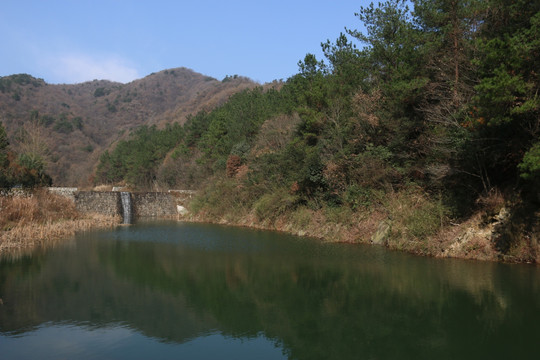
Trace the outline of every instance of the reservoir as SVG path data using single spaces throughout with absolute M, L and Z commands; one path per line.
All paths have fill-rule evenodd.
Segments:
M 528 359 L 537 357 L 540 335 L 540 267 L 532 266 L 418 257 L 375 246 L 335 244 L 273 232 L 195 223 L 163 222 L 140 222 L 110 230 L 81 234 L 53 248 L 40 250 L 23 257 L 2 257 L 0 264 L 0 359 L 358 359 Z

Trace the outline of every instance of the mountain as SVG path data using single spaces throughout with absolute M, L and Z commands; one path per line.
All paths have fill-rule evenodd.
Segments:
M 126 84 L 101 80 L 75 84 L 51 84 L 26 74 L 22 74 L 0 77 L 0 120 L 6 129 L 13 149 L 19 152 L 39 149 L 46 158 L 46 168 L 55 185 L 86 185 L 102 152 L 116 141 L 127 136 L 129 131 L 142 125 L 156 125 L 160 127 L 173 122 L 183 124 L 188 116 L 203 110 L 210 110 L 224 103 L 233 93 L 259 85 L 245 77 L 233 76 L 220 81 L 185 68 L 176 68 L 161 71 Z

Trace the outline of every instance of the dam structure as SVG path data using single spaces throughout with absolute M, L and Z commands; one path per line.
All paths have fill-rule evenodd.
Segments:
M 132 209 L 131 194 L 128 192 L 120 192 L 121 202 L 122 206 L 123 224 L 130 224 L 133 222 L 132 215 Z
M 75 188 L 50 188 L 49 191 L 65 196 L 73 200 L 76 206 L 77 210 L 83 213 L 96 213 L 106 215 L 118 215 L 122 216 L 124 224 L 133 223 L 136 219 L 145 218 L 168 218 L 175 217 L 179 215 L 185 215 L 185 206 L 196 192 L 189 190 L 173 190 L 162 192 L 138 192 L 116 191 L 80 191 Z

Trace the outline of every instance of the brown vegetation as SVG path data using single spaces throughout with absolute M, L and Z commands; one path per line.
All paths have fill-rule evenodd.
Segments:
M 187 220 L 209 222 L 288 232 L 296 235 L 313 237 L 332 242 L 363 243 L 377 243 L 390 249 L 401 250 L 420 255 L 494 261 L 540 263 L 540 242 L 538 238 L 540 226 L 540 213 L 532 213 L 530 222 L 518 222 L 513 218 L 523 218 L 522 214 L 515 212 L 519 205 L 506 202 L 500 193 L 493 193 L 483 198 L 476 213 L 463 221 L 453 221 L 439 198 L 434 198 L 417 187 L 413 186 L 396 191 L 383 191 L 372 193 L 367 201 L 354 209 L 345 206 L 335 207 L 324 205 L 318 208 L 313 204 L 295 205 L 296 198 L 291 192 L 281 191 L 261 197 L 251 206 L 241 186 L 232 179 L 223 181 L 217 185 L 220 189 L 206 190 L 193 201 L 190 207 L 194 213 Z
M 63 186 L 90 185 L 89 179 L 102 152 L 116 141 L 128 135 L 129 131 L 142 125 L 163 125 L 174 122 L 184 123 L 187 116 L 202 110 L 209 111 L 225 102 L 233 94 L 244 89 L 257 86 L 255 82 L 243 77 L 232 77 L 226 82 L 196 73 L 184 67 L 162 71 L 127 84 L 96 80 L 79 84 L 49 84 L 28 75 L 18 75 L 0 78 L 4 85 L 0 92 L 0 121 L 4 124 L 14 151 L 23 154 L 29 146 L 39 146 L 40 155 L 46 154 L 46 171 L 52 178 L 55 185 Z M 32 81 L 17 81 L 21 76 Z
M 73 235 L 77 232 L 102 227 L 110 227 L 119 223 L 119 218 L 95 214 L 83 215 L 77 211 L 73 202 L 67 198 L 50 193 L 45 190 L 40 190 L 33 193 L 17 196 L 0 196 L 0 254 L 18 254 L 31 251 L 38 247 L 53 245 L 62 239 Z
M 242 164 L 242 159 L 237 155 L 230 155 L 227 160 L 226 167 L 226 175 L 229 177 L 234 177 L 237 173 L 239 169 Z
M 300 117 L 296 112 L 291 115 L 284 114 L 272 117 L 265 121 L 262 125 L 253 146 L 252 153 L 255 156 L 259 156 L 264 154 L 278 151 L 284 148 L 289 143 L 293 136 L 295 130 L 301 121 Z

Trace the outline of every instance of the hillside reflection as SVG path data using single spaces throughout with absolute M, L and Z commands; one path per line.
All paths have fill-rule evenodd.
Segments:
M 83 236 L 68 245 L 17 260 L 0 262 L 0 296 L 4 304 L 0 309 L 0 332 L 6 336 L 21 335 L 46 323 L 66 323 L 98 328 L 119 324 L 161 341 L 180 344 L 217 331 L 233 338 L 255 338 L 262 334 L 285 348 L 291 359 L 337 358 L 463 358 L 514 357 L 531 355 L 537 339 L 536 327 L 540 320 L 540 271 L 536 268 L 496 264 L 419 258 L 372 247 L 322 244 L 310 239 L 299 239 L 281 234 L 201 225 L 146 224 Z

